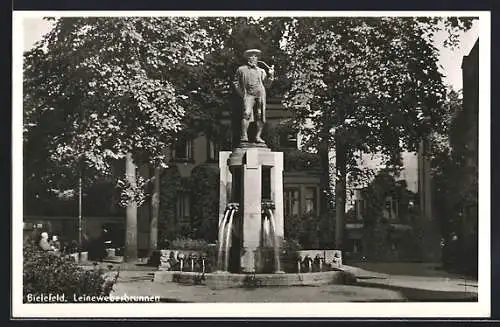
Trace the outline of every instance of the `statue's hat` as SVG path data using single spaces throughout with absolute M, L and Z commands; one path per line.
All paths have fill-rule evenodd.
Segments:
M 261 53 L 261 50 L 257 49 L 249 49 L 244 52 L 244 57 L 247 58 L 251 56 L 251 55 L 255 55 L 259 57 L 260 57 Z

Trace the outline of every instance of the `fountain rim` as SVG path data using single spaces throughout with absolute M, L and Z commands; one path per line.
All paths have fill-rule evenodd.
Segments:
M 249 277 L 258 279 L 259 283 L 258 288 L 275 287 L 288 287 L 315 286 L 319 285 L 356 283 L 357 279 L 353 273 L 347 270 L 341 269 L 323 272 L 291 273 L 257 273 L 249 272 L 245 273 L 217 272 L 204 273 L 196 272 L 164 271 L 160 271 L 156 272 L 153 280 L 156 283 L 171 283 L 171 282 L 184 284 L 187 282 L 194 282 L 201 277 L 203 281 L 202 284 L 211 288 L 245 288 L 245 283 Z

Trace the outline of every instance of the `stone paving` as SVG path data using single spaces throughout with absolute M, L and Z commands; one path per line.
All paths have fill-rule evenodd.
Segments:
M 477 282 L 441 272 L 434 276 L 423 274 L 425 276 L 396 275 L 380 272 L 375 272 L 358 267 L 346 266 L 345 268 L 358 275 L 358 283 L 354 285 L 331 285 L 300 287 L 267 287 L 251 289 L 240 288 L 213 290 L 203 285 L 182 285 L 174 283 L 153 283 L 153 279 L 155 268 L 145 267 L 133 270 L 122 267 L 118 281 L 114 289 L 114 295 L 148 295 L 159 296 L 164 302 L 370 302 L 431 301 L 435 302 L 448 301 L 477 301 Z
M 379 290 L 372 288 L 342 285 L 336 285 L 297 287 L 267 287 L 251 289 L 239 288 L 233 288 L 217 290 L 213 290 L 205 286 L 199 285 L 195 286 L 172 283 L 161 284 L 152 282 L 151 279 L 139 281 L 133 279 L 138 278 L 137 274 L 133 276 L 127 272 L 115 286 L 115 291 L 113 294 L 118 296 L 126 294 L 130 296 L 150 295 L 159 296 L 163 301 L 196 302 L 345 302 L 353 300 L 378 300 L 382 298 L 387 300 L 400 301 L 405 299 L 396 292 L 389 290 Z

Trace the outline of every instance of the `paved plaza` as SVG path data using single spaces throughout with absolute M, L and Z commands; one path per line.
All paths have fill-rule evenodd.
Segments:
M 395 263 L 376 263 L 368 264 L 364 263 L 356 265 L 344 267 L 355 274 L 359 281 L 354 285 L 329 285 L 298 287 L 266 287 L 250 289 L 238 288 L 219 289 L 215 290 L 203 285 L 183 285 L 175 283 L 156 283 L 152 282 L 155 268 L 130 264 L 120 264 L 120 276 L 114 289 L 113 295 L 145 296 L 144 295 L 160 296 L 162 302 L 387 302 L 411 302 L 430 301 L 434 302 L 451 301 L 477 301 L 477 281 L 436 269 L 436 265 L 429 264 Z M 114 265 L 114 270 L 119 265 Z

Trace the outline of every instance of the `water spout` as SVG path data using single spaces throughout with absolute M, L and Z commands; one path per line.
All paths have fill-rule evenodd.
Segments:
M 277 234 L 276 233 L 276 226 L 273 214 L 271 209 L 267 210 L 273 236 L 274 257 L 275 261 L 275 272 L 282 272 L 281 270 L 279 254 L 280 249 L 279 239 Z
M 268 215 L 264 214 L 263 216 L 262 225 L 262 245 L 265 247 L 272 246 L 270 236 L 271 232 L 270 227 L 270 221 Z
M 232 231 L 232 226 L 234 214 L 236 210 L 232 208 L 229 218 L 229 223 L 228 221 L 226 232 L 225 249 L 224 258 L 225 256 L 224 267 L 224 271 L 228 271 L 229 263 L 229 257 L 230 239 Z
M 177 257 L 179 261 L 180 267 L 180 271 L 184 271 L 183 270 L 184 261 L 185 257 L 183 253 L 179 253 Z
M 224 232 L 226 223 L 230 213 L 231 213 L 234 209 L 228 207 L 225 212 L 223 218 L 219 223 L 218 236 L 218 244 L 217 267 L 220 269 L 222 266 L 223 253 L 224 245 Z

